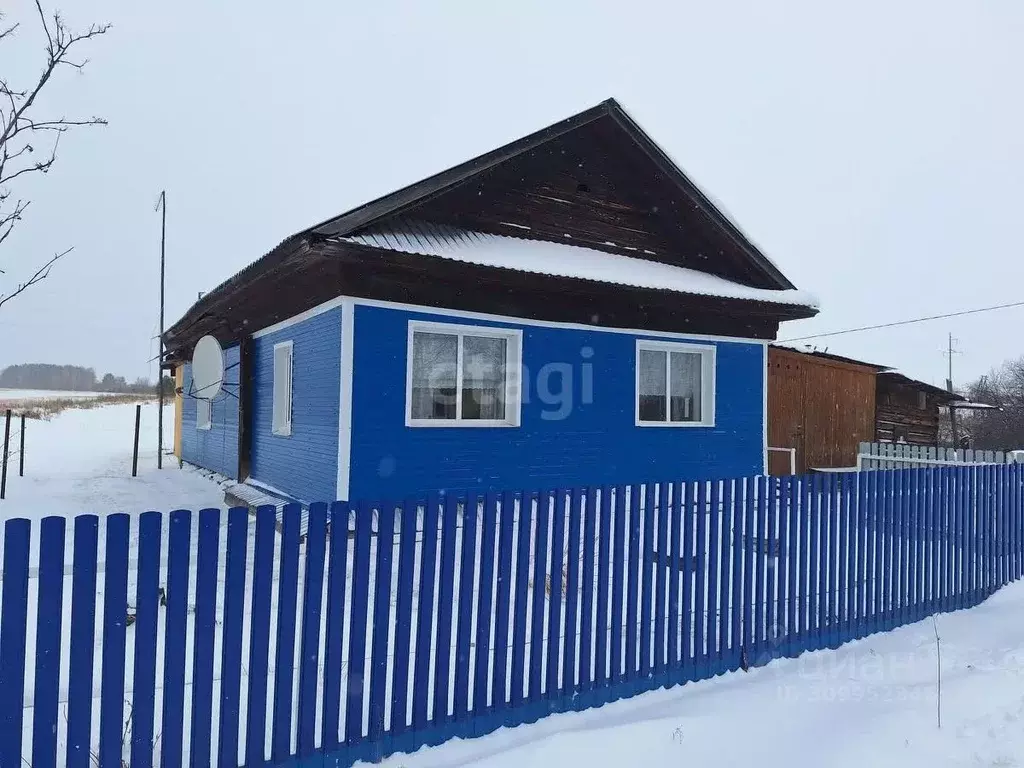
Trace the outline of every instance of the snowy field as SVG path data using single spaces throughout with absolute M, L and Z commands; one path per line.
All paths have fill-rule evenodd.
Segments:
M 822 651 L 674 689 L 656 691 L 580 713 L 556 714 L 537 723 L 499 731 L 480 739 L 452 742 L 409 755 L 395 755 L 381 763 L 389 768 L 450 768 L 466 765 L 494 768 L 586 766 L 592 768 L 707 766 L 759 766 L 763 768 L 852 768 L 986 766 L 1005 768 L 1024 764 L 1024 582 L 1005 587 L 978 608 L 937 616 L 942 662 L 942 726 L 936 727 L 936 642 L 931 619 L 845 645 L 836 651 Z
M 142 405 L 138 477 L 131 478 L 135 404 L 112 405 L 94 409 L 69 409 L 50 421 L 29 420 L 26 425 L 25 477 L 18 477 L 14 458 L 8 470 L 7 498 L 0 502 L 0 515 L 4 519 L 22 517 L 34 520 L 53 515 L 70 517 L 81 514 L 138 513 L 152 509 L 165 511 L 182 507 L 197 509 L 201 506 L 223 506 L 223 493 L 218 486 L 195 472 L 179 470 L 176 457 L 165 455 L 163 472 L 156 469 L 157 406 L 154 402 Z M 173 405 L 167 405 L 164 414 L 164 441 L 168 449 L 173 443 Z M 12 451 L 17 450 L 16 435 L 12 435 Z
M 92 399 L 116 396 L 112 393 L 81 391 L 37 390 L 0 388 L 0 401 L 34 400 L 43 399 Z

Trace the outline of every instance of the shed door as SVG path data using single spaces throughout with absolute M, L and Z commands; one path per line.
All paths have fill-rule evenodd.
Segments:
M 768 447 L 796 448 L 796 473 L 803 473 L 805 469 L 805 380 L 802 364 L 797 356 L 781 355 L 771 355 L 769 359 L 768 424 Z M 768 451 L 769 474 L 776 475 L 790 474 L 790 455 L 781 451 Z

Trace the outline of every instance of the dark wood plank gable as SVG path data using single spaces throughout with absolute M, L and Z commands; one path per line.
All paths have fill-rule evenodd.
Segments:
M 404 216 L 485 232 L 533 238 L 578 245 L 692 268 L 758 287 L 773 287 L 763 274 L 752 268 L 747 257 L 710 225 L 680 191 L 609 117 L 590 123 L 498 165 L 415 208 L 403 210 Z

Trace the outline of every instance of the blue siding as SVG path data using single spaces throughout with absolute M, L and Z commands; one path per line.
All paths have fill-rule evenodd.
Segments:
M 341 335 L 341 308 L 335 308 L 281 330 L 253 340 L 252 431 L 250 476 L 254 479 L 304 501 L 334 500 L 337 493 Z M 276 343 L 293 341 L 293 403 L 291 436 L 281 436 L 272 434 L 273 370 L 273 348 Z
M 239 417 L 238 403 L 239 346 L 225 348 L 225 388 L 211 403 L 211 429 L 199 431 L 196 427 L 196 399 L 188 397 L 183 398 L 182 433 L 181 449 L 183 461 L 212 470 L 231 478 L 237 478 L 238 460 L 238 431 Z M 191 364 L 184 364 L 183 391 L 189 392 L 191 381 Z
M 410 428 L 405 426 L 407 328 L 409 319 L 445 321 L 445 317 L 396 309 L 356 305 L 355 314 L 354 369 L 350 498 L 399 498 L 432 490 L 537 488 L 546 485 L 575 486 L 626 481 L 745 476 L 763 471 L 765 345 L 745 342 L 713 342 L 717 348 L 716 423 L 714 427 L 636 427 L 635 421 L 635 336 L 628 334 L 452 319 L 453 323 L 523 328 L 524 380 L 528 375 L 528 401 L 523 404 L 521 426 L 510 428 Z M 545 365 L 561 364 L 572 371 L 572 408 L 559 420 L 553 397 L 543 402 L 536 385 Z M 585 361 L 593 365 L 593 396 L 590 403 L 581 402 L 582 371 Z M 558 375 L 551 375 L 548 392 L 558 392 Z M 587 348 L 593 352 L 588 360 L 582 355 Z

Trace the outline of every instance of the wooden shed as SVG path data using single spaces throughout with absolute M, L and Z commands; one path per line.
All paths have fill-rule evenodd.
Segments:
M 859 442 L 875 440 L 876 375 L 886 367 L 820 352 L 805 352 L 771 345 L 768 352 L 768 444 L 770 448 L 795 449 L 795 470 L 799 474 L 814 468 L 854 467 Z M 789 474 L 790 458 L 787 452 L 770 450 L 768 459 L 770 474 Z
M 877 374 L 874 440 L 880 442 L 906 443 L 911 445 L 938 446 L 939 408 L 962 398 L 938 387 L 913 379 L 896 372 L 890 371 Z

